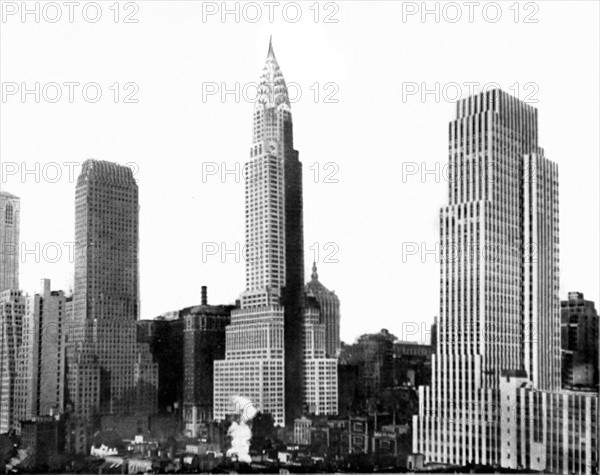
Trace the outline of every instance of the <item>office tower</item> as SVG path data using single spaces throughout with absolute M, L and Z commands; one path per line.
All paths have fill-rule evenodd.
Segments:
M 593 301 L 584 300 L 584 294 L 577 292 L 569 292 L 567 301 L 561 301 L 561 315 L 562 361 L 563 388 L 585 388 L 594 389 L 598 384 L 598 360 L 599 318 Z
M 336 415 L 338 411 L 338 391 L 337 358 L 326 358 L 326 325 L 321 322 L 320 305 L 314 297 L 307 297 L 305 303 L 302 333 L 303 356 L 302 354 L 304 380 L 303 389 L 303 412 L 315 415 Z
M 432 385 L 419 389 L 420 411 L 414 419 L 413 450 L 424 455 L 426 461 L 463 465 L 468 464 L 501 465 L 500 383 L 502 374 L 526 374 L 534 389 L 553 391 L 560 388 L 560 306 L 558 292 L 558 174 L 556 165 L 544 157 L 544 150 L 538 146 L 537 110 L 500 90 L 492 90 L 458 101 L 456 118 L 449 126 L 449 159 L 450 165 L 448 203 L 440 212 L 441 265 L 440 270 L 440 313 L 437 331 L 437 350 L 432 360 Z
M 241 308 L 232 311 L 231 322 L 226 331 L 226 349 L 225 360 L 215 362 L 215 382 L 214 415 L 217 420 L 222 420 L 226 414 L 239 411 L 232 404 L 232 396 L 243 395 L 253 400 L 260 410 L 271 414 L 277 425 L 293 424 L 295 418 L 300 416 L 304 407 L 303 344 L 304 300 L 302 178 L 302 166 L 293 147 L 293 131 L 291 111 L 286 85 L 270 43 L 267 57 L 260 80 L 257 99 L 254 107 L 252 144 L 246 169 L 245 190 L 246 249 L 246 288 L 241 297 Z
M 213 402 L 214 361 L 225 358 L 225 328 L 230 323 L 231 313 L 235 307 L 226 305 L 208 305 L 206 287 L 202 287 L 201 305 L 182 310 L 181 315 L 183 322 L 183 349 L 184 355 L 183 417 L 186 430 L 194 437 L 199 433 L 199 424 L 213 422 Z
M 17 421 L 15 417 L 17 363 L 17 356 L 22 340 L 22 326 L 26 305 L 26 297 L 20 290 L 6 290 L 0 293 L 0 434 L 17 428 Z
M 67 373 L 69 401 L 75 416 L 85 418 L 107 414 L 140 414 L 156 412 L 157 367 L 152 361 L 147 344 L 137 342 L 137 324 L 139 308 L 138 245 L 139 236 L 138 221 L 138 187 L 130 168 L 105 161 L 87 160 L 83 165 L 76 185 L 75 214 L 76 225 L 75 278 L 72 321 L 69 326 L 67 355 L 68 366 Z
M 4 191 L 0 191 L 0 292 L 7 290 L 15 290 L 19 289 L 19 255 L 20 243 L 19 239 L 20 223 L 20 198 L 14 195 Z
M 66 297 L 62 291 L 52 291 L 50 279 L 42 279 L 40 293 L 26 297 L 26 307 L 22 325 L 22 340 L 17 359 L 17 374 L 15 410 L 17 422 L 34 419 L 39 416 L 55 415 L 61 413 L 64 407 L 65 354 L 64 345 L 64 335 L 66 311 Z
M 314 296 L 319 303 L 320 317 L 320 322 L 325 325 L 326 353 L 326 357 L 331 358 L 336 358 L 340 350 L 340 302 L 338 297 L 333 291 L 329 291 L 319 280 L 317 270 L 316 263 L 313 263 L 311 281 L 306 284 L 306 291 L 307 295 Z

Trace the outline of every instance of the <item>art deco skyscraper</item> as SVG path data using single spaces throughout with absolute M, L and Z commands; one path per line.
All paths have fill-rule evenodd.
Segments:
M 106 161 L 88 160 L 84 164 L 76 186 L 76 230 L 75 279 L 72 321 L 69 326 L 68 345 L 68 394 L 76 416 L 88 417 L 94 414 L 120 414 L 155 411 L 156 407 L 157 366 L 152 361 L 147 343 L 137 343 L 136 327 L 139 311 L 138 252 L 139 228 L 138 186 L 130 168 Z
M 303 228 L 302 165 L 293 146 L 293 130 L 291 110 L 286 84 L 270 43 L 258 90 L 258 96 L 254 107 L 252 143 L 249 160 L 246 167 L 245 200 L 246 242 L 246 288 L 241 297 L 241 308 L 232 312 L 231 322 L 226 331 L 226 349 L 225 360 L 215 362 L 215 385 L 214 414 L 216 419 L 223 419 L 227 413 L 232 412 L 232 397 L 238 394 L 252 399 L 263 412 L 271 412 L 277 425 L 292 424 L 302 413 L 307 393 L 303 373 L 306 367 L 303 335 L 305 318 Z
M 0 292 L 7 290 L 19 290 L 19 254 L 20 244 L 19 240 L 20 222 L 20 199 L 16 196 L 10 193 L 4 191 L 0 191 Z
M 250 398 L 265 412 L 270 412 L 278 425 L 285 425 L 286 418 L 299 414 L 301 407 L 301 302 L 297 294 L 302 295 L 303 240 L 302 236 L 301 164 L 293 147 L 291 109 L 286 85 L 270 43 L 267 57 L 260 80 L 257 100 L 254 106 L 252 143 L 249 162 L 246 167 L 245 204 L 246 226 L 246 289 L 241 298 L 241 308 L 232 312 L 231 323 L 226 330 L 226 359 L 215 363 L 215 418 L 221 418 L 230 411 L 232 396 L 243 395 Z M 289 371 L 296 367 L 295 381 L 290 381 L 285 376 L 284 368 Z M 299 280 L 299 290 L 285 288 L 293 280 Z M 295 206 L 297 215 L 290 222 L 286 219 Z
M 449 125 L 449 204 L 440 212 L 440 240 L 442 252 L 440 274 L 440 312 L 437 347 L 432 362 L 432 386 L 420 388 L 420 411 L 414 422 L 413 449 L 430 461 L 463 465 L 469 463 L 488 465 L 500 465 L 500 379 L 503 374 L 526 375 L 533 388 L 551 391 L 560 389 L 560 311 L 558 269 L 558 166 L 545 158 L 538 144 L 537 110 L 502 91 L 493 90 L 458 101 L 457 118 Z

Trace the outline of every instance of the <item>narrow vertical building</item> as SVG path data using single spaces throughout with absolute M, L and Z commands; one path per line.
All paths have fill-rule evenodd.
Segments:
M 320 415 L 338 415 L 338 383 L 337 368 L 338 362 L 337 358 L 326 358 L 326 325 L 321 322 L 320 306 L 314 297 L 307 297 L 305 303 L 302 335 L 303 353 L 302 357 L 303 367 L 303 414 Z
M 599 318 L 593 301 L 585 300 L 583 294 L 579 292 L 568 292 L 568 300 L 561 302 L 562 373 L 563 377 L 563 387 L 572 389 L 579 388 L 595 389 L 599 382 L 598 375 L 599 369 L 598 365 L 599 347 Z
M 239 411 L 232 404 L 234 396 L 244 396 L 252 400 L 261 411 L 270 413 L 277 425 L 291 425 L 302 414 L 305 403 L 303 328 L 305 317 L 303 230 L 302 165 L 293 146 L 293 128 L 291 110 L 286 84 L 270 43 L 258 90 L 258 96 L 254 107 L 252 144 L 250 150 L 250 159 L 246 165 L 245 196 L 246 247 L 246 288 L 241 297 L 241 308 L 232 311 L 231 324 L 227 327 L 225 360 L 215 362 L 214 417 L 221 421 L 227 414 Z
M 40 292 L 26 298 L 26 307 L 22 327 L 22 342 L 18 355 L 15 412 L 19 430 L 21 421 L 30 420 L 39 416 L 59 415 L 64 409 L 65 354 L 64 343 L 64 333 L 66 314 L 66 297 L 62 291 L 52 291 L 50 279 L 42 279 Z
M 139 315 L 139 275 L 138 264 L 139 220 L 138 186 L 130 168 L 106 161 L 86 160 L 77 181 L 75 205 L 75 232 L 76 238 L 73 312 L 68 334 L 68 360 L 67 373 L 69 401 L 75 416 L 86 418 L 103 415 L 148 414 L 156 411 L 157 369 L 151 358 L 147 343 L 137 343 L 137 322 Z
M 15 290 L 19 289 L 19 278 L 20 220 L 20 199 L 16 196 L 10 193 L 4 191 L 0 191 L 0 292 L 7 290 Z
M 138 343 L 148 343 L 154 361 L 158 366 L 158 412 L 164 414 L 175 414 L 180 415 L 183 401 L 184 367 L 184 346 L 183 323 L 179 310 L 158 316 L 152 320 L 138 320 Z
M 184 355 L 183 380 L 183 417 L 186 431 L 193 437 L 197 436 L 201 424 L 211 423 L 213 419 L 214 375 L 214 362 L 225 358 L 225 330 L 230 321 L 232 311 L 236 307 L 228 305 L 208 305 L 206 287 L 202 286 L 201 305 L 181 310 L 181 317 L 183 321 L 183 351 Z
M 6 290 L 0 293 L 0 434 L 17 428 L 17 421 L 15 417 L 17 372 L 17 358 L 22 342 L 22 329 L 26 306 L 26 296 L 20 290 Z

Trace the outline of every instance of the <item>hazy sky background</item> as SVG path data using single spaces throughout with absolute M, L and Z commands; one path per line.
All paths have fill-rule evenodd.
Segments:
M 48 163 L 79 162 L 92 158 L 132 164 L 140 189 L 141 319 L 200 302 L 200 285 L 209 286 L 209 303 L 233 303 L 245 286 L 243 260 L 232 255 L 202 257 L 203 243 L 225 243 L 230 250 L 244 241 L 244 183 L 233 175 L 202 178 L 207 162 L 224 163 L 231 169 L 247 160 L 251 141 L 252 103 L 230 94 L 223 103 L 219 94 L 203 99 L 203 83 L 225 84 L 229 89 L 259 80 L 271 33 L 275 52 L 287 82 L 299 84 L 303 97 L 292 105 L 295 146 L 304 165 L 304 218 L 307 279 L 318 242 L 320 280 L 341 297 L 341 334 L 344 341 L 384 328 L 411 341 L 427 337 L 413 332 L 412 322 L 428 326 L 439 311 L 439 264 L 433 254 L 403 257 L 402 248 L 413 243 L 432 251 L 438 239 L 439 208 L 447 203 L 447 183 L 439 173 L 419 177 L 422 165 L 441 171 L 447 161 L 448 123 L 453 117 L 455 89 L 448 87 L 442 97 L 415 95 L 403 100 L 403 83 L 425 83 L 429 89 L 454 82 L 467 94 L 466 82 L 497 83 L 510 93 L 516 82 L 522 99 L 531 92 L 539 110 L 539 138 L 548 158 L 559 164 L 561 298 L 574 289 L 585 293 L 586 298 L 598 301 L 599 275 L 599 146 L 599 32 L 597 2 L 536 2 L 537 11 L 522 4 L 517 24 L 510 2 L 501 2 L 502 17 L 497 23 L 486 22 L 479 8 L 470 24 L 466 5 L 459 2 L 464 17 L 456 23 L 415 15 L 402 22 L 402 2 L 336 2 L 337 8 L 319 4 L 320 20 L 315 23 L 313 2 L 301 2 L 302 16 L 295 24 L 283 20 L 281 6 L 275 9 L 274 23 L 269 22 L 267 5 L 259 2 L 264 17 L 255 24 L 229 14 L 224 24 L 217 14 L 203 20 L 202 10 L 211 6 L 194 1 L 138 2 L 137 23 L 122 23 L 124 15 L 134 11 L 122 4 L 119 24 L 113 21 L 112 2 L 101 2 L 103 16 L 96 24 L 85 21 L 78 9 L 70 24 L 66 5 L 60 22 L 21 22 L 16 14 L 0 24 L 2 83 L 97 82 L 104 94 L 96 104 L 83 100 L 80 86 L 70 104 L 66 85 L 62 87 L 63 97 L 57 104 L 11 95 L 1 104 L 0 159 L 18 165 L 18 175 L 2 176 L 1 188 L 21 196 L 21 241 L 31 250 L 39 243 L 40 255 L 22 256 L 21 285 L 27 292 L 37 291 L 40 277 L 52 278 L 54 289 L 68 288 L 74 275 L 67 248 L 74 238 L 74 181 L 69 181 L 69 167 L 61 167 L 62 178 L 52 184 L 58 171 Z M 138 84 L 137 103 L 123 103 L 125 82 Z M 49 243 L 60 243 L 63 255 L 55 264 L 42 257 L 44 246 L 51 260 L 56 256 Z M 326 243 L 335 243 L 337 262 L 323 262 L 334 247 L 325 248 Z M 326 83 L 335 83 L 337 103 L 326 103 L 323 98 L 335 88 Z M 110 86 L 120 83 L 120 101 L 115 104 Z M 39 162 L 39 174 L 21 175 L 23 162 L 32 171 Z M 412 161 L 418 168 L 417 175 L 402 177 Z M 337 183 L 324 183 L 325 174 L 334 170 Z M 528 12 L 539 22 L 523 23 Z M 328 12 L 338 23 L 323 22 Z M 246 7 L 247 19 L 257 11 Z M 447 18 L 456 12 L 446 9 Z

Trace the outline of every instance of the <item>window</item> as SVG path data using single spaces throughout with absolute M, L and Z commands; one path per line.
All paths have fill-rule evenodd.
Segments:
M 6 204 L 5 215 L 5 224 L 12 225 L 13 223 L 13 207 L 11 203 Z

